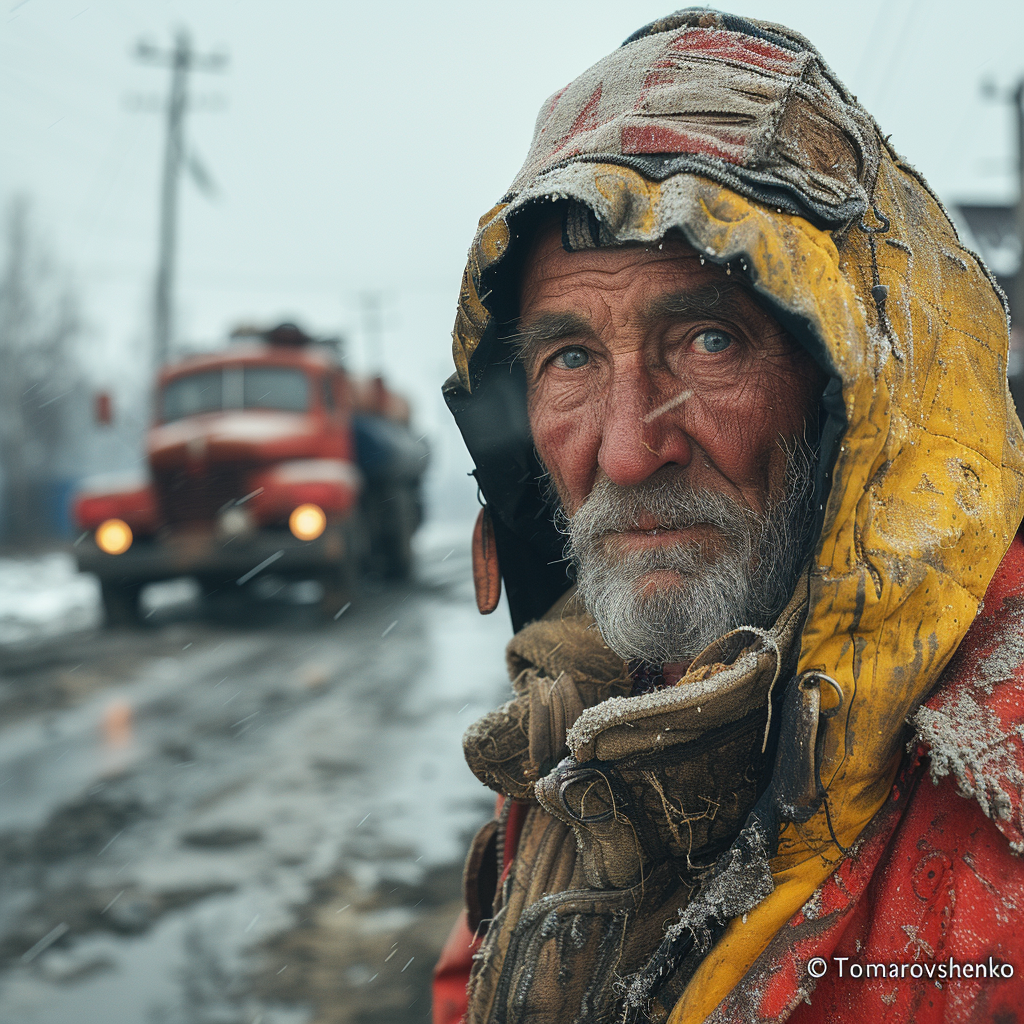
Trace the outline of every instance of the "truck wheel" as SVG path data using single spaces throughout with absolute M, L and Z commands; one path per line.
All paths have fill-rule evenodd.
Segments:
M 386 577 L 391 580 L 399 581 L 406 580 L 412 575 L 414 564 L 414 558 L 411 544 L 412 530 L 396 531 L 392 536 L 386 554 Z
M 412 575 L 414 564 L 412 538 L 417 526 L 417 507 L 416 496 L 411 488 L 400 488 L 395 491 L 392 515 L 393 519 L 388 534 L 384 552 L 386 578 L 394 580 L 406 580 Z
M 408 580 L 413 573 L 413 535 L 416 531 L 416 494 L 411 486 L 395 486 L 385 493 L 387 497 L 379 504 L 383 519 L 376 539 L 378 571 L 383 572 L 385 580 Z
M 351 561 L 347 560 L 342 565 L 333 567 L 321 575 L 319 579 L 322 589 L 322 595 L 319 602 L 320 611 L 324 618 L 333 619 L 345 605 L 352 601 L 356 590 L 356 574 Z
M 101 593 L 106 625 L 116 627 L 137 625 L 140 621 L 140 597 L 142 585 L 138 583 L 120 583 L 104 580 L 101 584 Z

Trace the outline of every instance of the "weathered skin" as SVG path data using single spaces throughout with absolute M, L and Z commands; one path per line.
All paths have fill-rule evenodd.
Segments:
M 722 492 L 759 514 L 782 479 L 786 458 L 777 441 L 801 434 L 825 381 L 810 356 L 794 343 L 775 320 L 717 266 L 700 260 L 697 252 L 680 241 L 669 240 L 657 246 L 566 253 L 561 245 L 560 228 L 553 225 L 541 234 L 527 259 L 520 296 L 520 330 L 527 342 L 528 408 L 533 439 L 570 515 L 586 498 L 600 474 L 622 487 L 637 484 L 668 464 L 685 468 L 688 484 Z M 672 545 L 682 540 L 677 530 L 658 534 L 621 534 L 623 546 Z M 708 332 L 727 332 L 729 341 L 722 351 L 708 351 Z M 566 365 L 566 353 L 586 363 L 578 367 Z M 727 340 L 715 333 L 709 343 L 720 346 Z M 707 309 L 700 300 L 720 298 Z
M 721 492 L 757 515 L 763 513 L 770 497 L 780 489 L 786 467 L 786 443 L 804 433 L 826 379 L 813 361 L 734 279 L 680 240 L 669 239 L 657 245 L 567 253 L 562 245 L 560 224 L 552 223 L 539 233 L 527 257 L 520 292 L 519 344 L 527 375 L 527 399 L 532 437 L 568 514 L 576 512 L 601 477 L 623 488 L 639 484 L 661 470 L 673 471 L 694 489 Z M 638 529 L 619 531 L 603 541 L 607 557 L 645 549 L 698 543 L 712 560 L 725 541 L 718 529 L 702 523 L 671 530 L 650 516 L 642 517 Z M 649 574 L 644 589 L 674 587 L 677 573 L 662 570 Z M 663 677 L 675 682 L 686 668 L 681 663 L 662 666 Z

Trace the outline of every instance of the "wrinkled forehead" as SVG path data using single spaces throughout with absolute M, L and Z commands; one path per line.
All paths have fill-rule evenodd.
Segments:
M 633 325 L 639 315 L 668 294 L 679 297 L 698 292 L 733 291 L 729 278 L 719 269 L 702 261 L 696 250 L 681 238 L 672 237 L 653 243 L 630 242 L 581 250 L 567 249 L 562 242 L 562 227 L 556 223 L 547 225 L 535 235 L 525 257 L 519 277 L 515 324 L 520 336 L 537 315 L 558 311 L 585 319 L 592 307 L 604 309 L 622 327 Z
M 514 345 L 521 346 L 524 328 L 529 328 L 532 315 L 554 308 L 580 316 L 582 310 L 575 308 L 582 295 L 599 293 L 626 318 L 636 305 L 645 309 L 658 304 L 665 296 L 671 296 L 670 307 L 680 314 L 684 311 L 708 313 L 713 308 L 766 321 L 777 330 L 778 324 L 742 274 L 731 275 L 729 266 L 720 267 L 706 259 L 676 230 L 655 241 L 610 241 L 577 249 L 566 237 L 566 226 L 573 204 L 561 203 L 550 209 L 520 238 L 522 253 L 518 269 L 515 305 L 507 322 Z

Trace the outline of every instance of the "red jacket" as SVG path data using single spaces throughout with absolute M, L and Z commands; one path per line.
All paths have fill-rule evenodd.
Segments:
M 984 607 L 957 652 L 938 689 L 915 718 L 917 737 L 886 803 L 863 832 L 854 855 L 848 858 L 774 938 L 741 982 L 708 1019 L 715 1022 L 789 1021 L 793 1024 L 913 1022 L 917 1024 L 1024 1021 L 1024 861 L 1018 856 L 1024 849 L 1024 544 L 1019 533 L 988 588 Z M 477 942 L 462 917 L 450 936 L 435 972 L 433 1024 L 457 1024 L 466 1010 L 465 987 Z M 504 870 L 513 858 L 521 816 L 511 815 Z

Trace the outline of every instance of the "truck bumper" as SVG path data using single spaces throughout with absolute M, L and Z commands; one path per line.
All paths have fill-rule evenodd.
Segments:
M 124 584 L 153 582 L 185 576 L 215 579 L 221 581 L 242 580 L 255 569 L 281 575 L 311 578 L 344 564 L 348 554 L 345 534 L 342 526 L 331 524 L 316 541 L 299 541 L 287 531 L 260 531 L 247 537 L 224 539 L 211 532 L 174 533 L 157 539 L 139 539 L 122 555 L 109 555 L 99 549 L 91 535 L 83 540 L 76 550 L 79 571 L 96 574 L 101 580 Z

